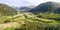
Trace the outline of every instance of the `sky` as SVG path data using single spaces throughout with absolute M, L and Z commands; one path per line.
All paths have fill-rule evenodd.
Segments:
M 42 3 L 50 1 L 59 2 L 60 2 L 60 0 L 0 0 L 0 3 L 4 3 L 10 6 L 20 7 L 21 6 L 28 6 L 32 5 L 36 6 Z

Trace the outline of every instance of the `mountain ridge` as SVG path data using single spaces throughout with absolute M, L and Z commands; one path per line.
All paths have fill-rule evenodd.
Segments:
M 43 3 L 34 8 L 29 11 L 29 12 L 36 13 L 43 13 L 48 12 L 49 13 L 53 12 L 54 13 L 60 13 L 55 11 L 60 11 L 56 9 L 60 8 L 60 3 L 56 2 L 45 2 L 47 3 Z
M 5 4 L 2 4 L 1 2 L 0 7 L 0 15 L 13 15 L 17 13 L 18 12 L 14 11 L 16 10 L 11 7 Z

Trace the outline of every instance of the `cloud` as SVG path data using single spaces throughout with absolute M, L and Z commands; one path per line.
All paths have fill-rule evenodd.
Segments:
M 11 6 L 25 6 L 36 5 L 36 6 L 42 3 L 49 1 L 60 2 L 60 0 L 0 0 L 1 3 L 5 3 Z
M 30 2 L 35 5 L 38 5 L 45 2 L 52 1 L 56 2 L 60 2 L 60 0 L 25 0 L 29 2 Z

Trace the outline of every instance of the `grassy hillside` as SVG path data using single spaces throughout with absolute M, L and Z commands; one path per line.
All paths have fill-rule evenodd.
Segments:
M 34 14 L 28 12 L 28 13 L 25 12 L 25 13 L 19 13 L 20 14 L 14 15 L 14 16 L 4 16 L 4 17 L 0 17 L 1 18 L 1 21 L 0 24 L 2 24 L 3 27 L 4 27 L 4 23 L 5 25 L 10 24 L 7 27 L 4 28 L 0 28 L 0 29 L 3 29 L 3 30 L 47 30 L 47 29 L 51 29 L 51 30 L 54 29 L 54 30 L 57 30 L 57 29 L 60 30 L 59 27 L 60 26 L 60 22 L 53 19 L 47 19 L 48 16 L 46 16 L 44 17 L 44 15 L 43 14 L 35 15 Z M 42 17 L 37 17 L 37 16 L 42 15 Z M 15 24 L 18 24 L 17 26 Z M 6 17 L 4 18 L 4 17 Z M 2 21 L 2 20 L 4 20 Z M 0 26 L 1 27 L 1 25 Z M 52 17 L 52 16 L 51 17 Z M 54 17 L 53 17 L 54 18 Z M 13 24 L 14 23 L 14 24 Z M 9 27 L 10 26 L 10 27 Z
M 16 13 L 15 9 L 14 9 L 9 6 L 5 4 L 0 3 L 0 15 L 5 15 L 3 16 L 7 15 L 5 16 L 11 15 L 15 15 Z
M 56 14 L 52 13 L 51 14 L 41 13 L 42 14 L 38 14 L 37 17 L 42 18 L 40 17 L 44 18 L 53 20 L 60 21 L 60 14 Z

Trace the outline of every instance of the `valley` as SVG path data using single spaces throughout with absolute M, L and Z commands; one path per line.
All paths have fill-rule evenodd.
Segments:
M 57 2 L 46 2 L 46 3 L 43 3 L 33 8 L 30 7 L 26 7 L 27 8 L 23 7 L 23 8 L 21 8 L 21 11 L 19 11 L 14 8 L 11 7 L 5 4 L 0 4 L 0 30 L 60 30 L 60 3 L 57 3 Z M 22 10 L 22 9 L 24 9 Z M 23 11 L 23 10 L 25 10 Z M 49 6 L 49 7 L 48 7 Z

